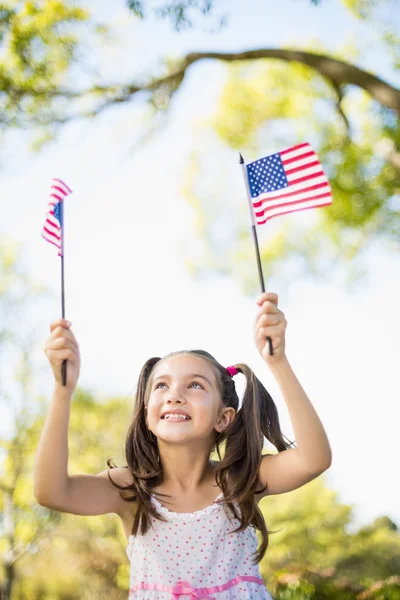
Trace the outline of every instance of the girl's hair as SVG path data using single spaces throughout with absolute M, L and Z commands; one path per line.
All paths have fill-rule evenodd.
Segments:
M 264 444 L 264 436 L 281 452 L 294 445 L 281 433 L 277 409 L 271 396 L 249 367 L 240 363 L 233 366 L 246 377 L 247 383 L 240 408 L 234 381 L 228 371 L 210 354 L 202 350 L 191 350 L 169 354 L 165 358 L 180 354 L 190 354 L 204 359 L 214 371 L 223 403 L 227 407 L 233 407 L 237 414 L 232 423 L 222 432 L 217 432 L 209 454 L 216 450 L 220 461 L 216 470 L 216 480 L 223 493 L 225 503 L 240 522 L 240 526 L 233 531 L 240 532 L 252 525 L 261 532 L 262 542 L 254 558 L 255 563 L 260 562 L 268 547 L 268 531 L 262 514 L 255 500 L 255 495 L 265 491 L 267 486 L 261 490 L 256 491 L 259 468 Z M 112 484 L 120 490 L 132 492 L 132 496 L 126 499 L 120 491 L 121 497 L 128 501 L 137 501 L 137 508 L 132 529 L 132 535 L 145 534 L 150 525 L 150 516 L 166 521 L 154 507 L 150 500 L 152 489 L 163 481 L 163 472 L 160 464 L 157 438 L 146 426 L 146 408 L 150 393 L 151 377 L 155 366 L 161 359 L 156 357 L 148 360 L 143 367 L 139 376 L 136 399 L 133 412 L 133 419 L 128 431 L 125 446 L 125 452 L 128 468 L 133 480 L 132 484 L 124 487 L 117 484 L 109 477 Z M 225 441 L 225 451 L 222 459 L 221 455 L 221 446 Z M 110 458 L 106 463 L 111 469 L 115 467 Z M 238 504 L 240 510 L 239 515 L 234 503 Z M 168 495 L 159 493 L 160 497 Z

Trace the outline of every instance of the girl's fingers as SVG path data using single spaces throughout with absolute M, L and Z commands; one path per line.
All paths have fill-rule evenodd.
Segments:
M 76 343 L 76 339 L 74 335 L 69 329 L 59 326 L 57 326 L 52 332 L 48 339 L 51 340 L 62 338 L 68 339 L 75 343 Z
M 284 329 L 279 325 L 274 325 L 276 326 L 261 327 L 257 332 L 257 341 L 260 342 L 265 342 L 268 336 L 272 339 L 278 338 L 282 337 L 284 333 Z
M 62 319 L 58 319 L 51 322 L 50 326 L 50 330 L 51 334 L 57 327 L 63 327 L 68 329 L 71 327 L 72 323 L 70 321 L 60 318 Z
M 61 364 L 65 360 L 70 361 L 74 366 L 77 362 L 77 354 L 73 350 L 69 349 L 63 349 L 61 350 L 48 350 L 46 353 L 49 360 L 52 364 Z
M 268 292 L 264 292 L 256 299 L 256 303 L 260 306 L 265 302 L 270 302 L 274 304 L 276 307 L 278 304 L 278 296 L 276 293 Z
M 261 314 L 256 322 L 255 326 L 257 331 L 260 327 L 262 327 L 279 324 L 280 321 L 283 321 L 284 317 L 280 310 L 278 313 Z
M 273 303 L 269 301 L 265 301 L 262 305 L 256 314 L 256 322 L 262 315 L 267 314 L 283 314 L 281 310 Z
M 71 339 L 65 336 L 62 337 L 58 337 L 54 339 L 49 339 L 47 343 L 46 344 L 46 349 L 57 350 L 66 348 L 74 350 L 77 350 L 77 344 L 75 340 L 71 340 Z

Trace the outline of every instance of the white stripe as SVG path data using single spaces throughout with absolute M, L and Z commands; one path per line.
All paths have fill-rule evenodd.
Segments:
M 70 194 L 70 193 L 65 184 L 62 183 L 53 179 L 52 182 L 51 189 L 53 189 L 55 187 L 59 187 L 63 192 L 64 196 L 66 196 Z M 54 189 L 55 193 L 60 193 L 59 190 L 55 190 Z
M 45 231 L 43 229 L 42 235 L 46 240 L 50 241 L 54 244 L 59 248 L 61 248 L 61 246 L 60 239 L 56 239 L 55 237 L 50 235 Z
M 56 232 L 54 233 L 59 233 L 60 231 L 60 229 L 59 222 L 50 215 L 47 215 L 46 220 L 46 225 L 50 230 Z
M 281 154 L 281 158 L 283 162 L 292 158 L 294 158 L 308 152 L 313 151 L 316 157 L 316 155 L 312 148 L 308 143 L 307 146 L 305 146 L 296 150 L 294 150 L 290 152 L 285 153 L 283 156 Z
M 320 164 L 313 167 L 307 168 L 301 171 L 288 175 L 287 176 L 288 183 L 299 178 L 307 176 L 313 174 L 324 174 L 323 170 L 321 165 Z
M 312 156 L 306 157 L 293 162 L 289 164 L 284 166 L 285 171 L 304 166 L 309 164 L 318 160 L 315 154 Z
M 292 212 L 307 208 L 317 207 L 321 205 L 327 204 L 329 201 L 328 197 L 323 199 L 306 201 L 299 204 L 294 208 L 293 208 Z M 274 209 L 268 212 L 262 217 L 257 217 L 257 223 L 262 225 L 265 220 L 277 215 L 290 212 L 290 207 L 285 206 L 278 209 Z
M 279 195 L 282 197 L 282 201 L 284 201 L 284 196 L 290 193 L 299 191 L 307 187 L 318 184 L 323 183 L 328 181 L 326 175 L 321 175 L 312 179 L 287 187 L 282 190 L 277 190 L 261 194 L 257 197 L 253 198 L 253 202 L 263 201 L 264 202 L 269 202 L 269 198 Z
M 260 207 L 253 207 L 256 215 L 261 212 L 268 209 L 270 207 L 277 206 L 284 203 L 286 206 L 293 202 L 301 200 L 306 200 L 312 196 L 324 194 L 328 194 L 331 191 L 329 187 L 319 189 L 306 192 L 300 192 L 292 196 L 286 198 L 281 198 L 274 200 L 270 200 L 266 203 L 265 203 Z

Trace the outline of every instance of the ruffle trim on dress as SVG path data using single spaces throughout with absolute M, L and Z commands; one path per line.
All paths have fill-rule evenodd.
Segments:
M 212 505 L 208 506 L 203 509 L 190 513 L 179 513 L 170 511 L 167 507 L 163 506 L 156 498 L 154 494 L 151 494 L 151 501 L 152 503 L 160 514 L 169 520 L 178 520 L 188 522 L 196 521 L 205 517 L 217 510 L 221 504 L 220 500 L 224 497 L 222 491 L 217 497 Z

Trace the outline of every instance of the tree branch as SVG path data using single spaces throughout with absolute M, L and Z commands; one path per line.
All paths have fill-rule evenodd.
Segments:
M 193 64 L 204 59 L 211 59 L 229 62 L 265 59 L 275 59 L 290 62 L 299 62 L 312 68 L 327 80 L 332 86 L 338 96 L 337 107 L 348 129 L 349 124 L 341 106 L 342 93 L 344 85 L 354 85 L 366 91 L 380 104 L 393 110 L 400 116 L 400 90 L 376 76 L 353 65 L 326 55 L 317 54 L 307 51 L 283 49 L 260 49 L 234 53 L 205 52 L 195 53 L 190 53 L 181 59 L 173 71 L 162 77 L 149 80 L 140 84 L 129 83 L 113 84 L 102 86 L 97 85 L 82 91 L 63 89 L 45 89 L 35 90 L 34 97 L 50 98 L 61 97 L 72 100 L 90 96 L 99 97 L 102 101 L 92 110 L 73 113 L 57 116 L 53 114 L 44 117 L 39 115 L 36 119 L 29 115 L 29 122 L 37 125 L 56 124 L 61 125 L 78 118 L 93 117 L 112 105 L 128 101 L 138 93 L 148 92 L 151 96 L 154 104 L 157 108 L 157 93 L 160 97 L 165 109 L 168 102 L 180 88 L 189 67 Z M 27 95 L 25 90 L 21 95 Z
M 328 56 L 297 50 L 275 49 L 261 49 L 235 53 L 217 53 L 209 52 L 188 54 L 184 60 L 187 66 L 201 59 L 214 59 L 228 61 L 264 59 L 278 59 L 290 62 L 295 61 L 309 66 L 314 69 L 327 79 L 337 88 L 347 84 L 355 85 L 366 91 L 381 104 L 396 111 L 400 116 L 400 90 L 392 86 L 378 77 L 353 65 Z

